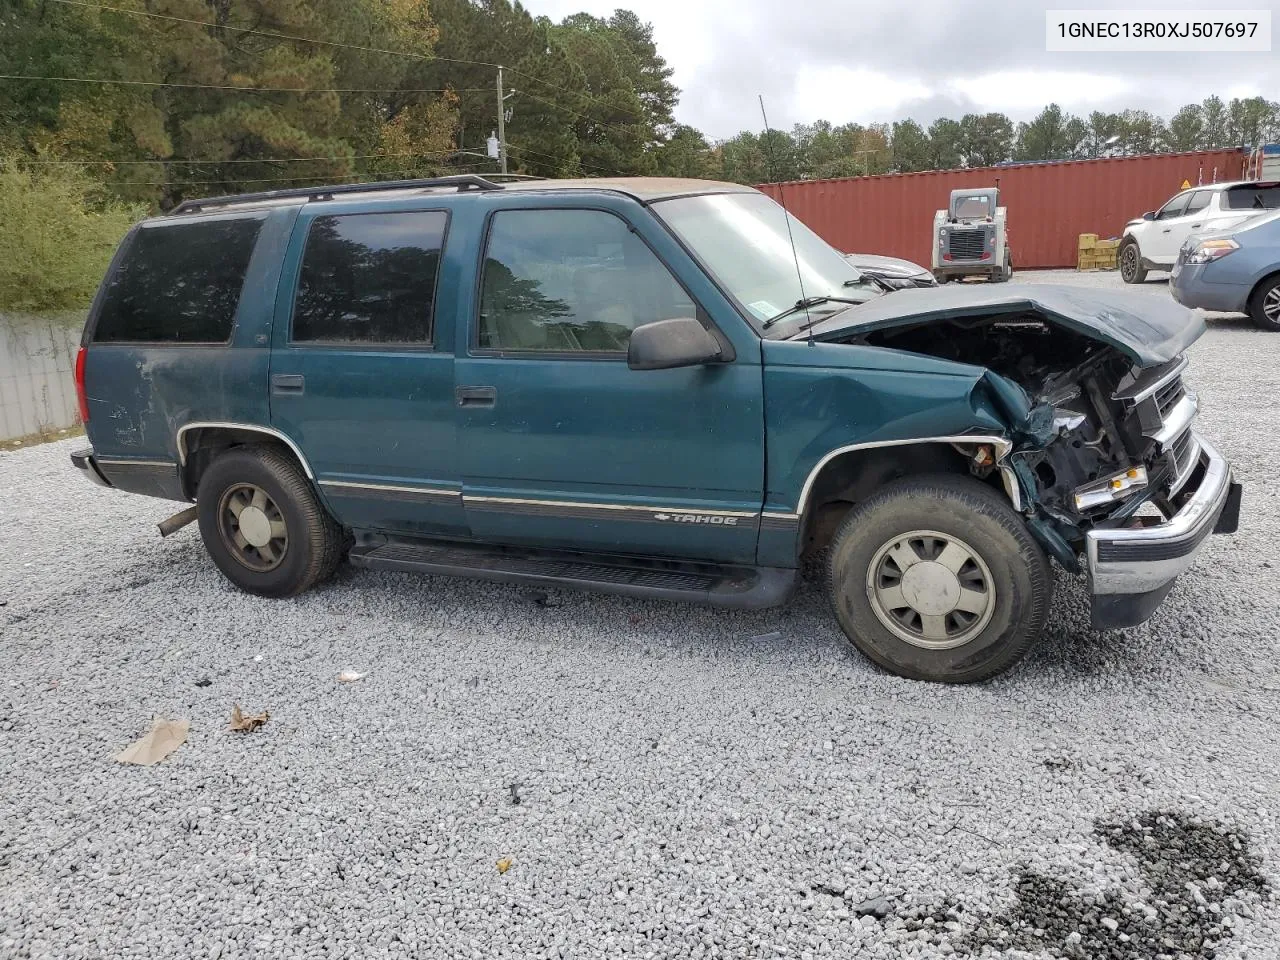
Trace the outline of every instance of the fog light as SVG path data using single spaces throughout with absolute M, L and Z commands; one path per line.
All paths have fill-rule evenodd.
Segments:
M 1148 478 L 1146 468 L 1140 466 L 1131 468 L 1121 473 L 1081 487 L 1074 492 L 1074 503 L 1078 511 L 1084 511 L 1128 496 L 1147 486 Z

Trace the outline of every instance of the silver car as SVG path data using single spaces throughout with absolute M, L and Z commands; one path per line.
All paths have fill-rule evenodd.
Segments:
M 1181 247 L 1172 271 L 1171 289 L 1173 297 L 1182 305 L 1216 311 L 1247 313 L 1260 329 L 1280 332 L 1280 211 L 1255 216 L 1229 229 L 1192 235 Z

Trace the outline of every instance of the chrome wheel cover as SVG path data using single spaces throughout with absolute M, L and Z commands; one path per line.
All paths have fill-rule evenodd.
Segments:
M 866 590 L 873 612 L 885 627 L 901 640 L 923 649 L 944 650 L 962 646 L 977 637 L 991 620 L 996 600 L 994 581 L 986 561 L 969 545 L 955 536 L 931 530 L 916 530 L 891 538 L 876 551 L 867 570 Z
M 221 496 L 217 512 L 219 533 L 224 544 L 236 560 L 250 570 L 261 573 L 269 572 L 280 565 L 288 549 L 288 530 L 282 513 L 264 489 L 249 483 L 240 483 L 229 487 Z

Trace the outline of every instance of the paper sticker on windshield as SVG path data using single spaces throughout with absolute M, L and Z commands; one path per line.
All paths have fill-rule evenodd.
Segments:
M 774 305 L 767 301 L 756 301 L 746 305 L 753 311 L 765 318 L 773 317 L 780 312 Z

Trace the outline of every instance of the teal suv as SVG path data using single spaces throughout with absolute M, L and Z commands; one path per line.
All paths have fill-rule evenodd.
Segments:
M 467 176 L 192 200 L 137 226 L 122 243 L 90 313 L 76 371 L 89 448 L 71 458 L 91 480 L 124 491 L 195 503 L 161 528 L 196 519 L 211 559 L 233 584 L 264 597 L 290 597 L 325 579 L 341 563 L 746 607 L 785 603 L 807 555 L 823 562 L 834 613 L 849 640 L 879 665 L 906 677 L 955 682 L 986 679 L 1013 665 L 1039 636 L 1049 612 L 1054 564 L 1088 578 L 1096 627 L 1128 626 L 1148 619 L 1210 533 L 1235 530 L 1241 497 L 1227 461 L 1195 429 L 1196 397 L 1183 385 L 1184 353 L 1204 329 L 1194 313 L 1160 299 L 1040 285 L 886 290 L 760 192 L 733 184 L 661 179 L 502 182 Z

